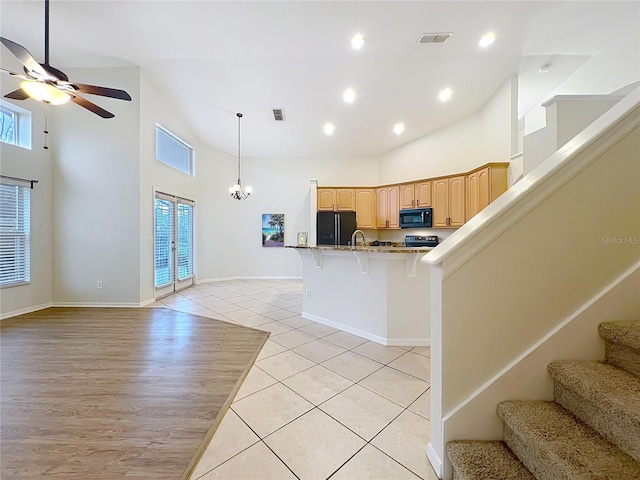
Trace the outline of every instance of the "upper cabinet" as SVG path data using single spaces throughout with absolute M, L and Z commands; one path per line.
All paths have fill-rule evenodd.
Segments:
M 399 228 L 399 210 L 405 209 L 433 207 L 433 228 L 458 228 L 507 190 L 507 181 L 508 163 L 489 163 L 467 173 L 432 179 L 427 179 L 382 187 L 372 188 L 317 187 L 317 210 L 340 211 L 356 211 L 358 228 L 373 229 Z
M 317 188 L 317 207 L 318 211 L 355 211 L 355 189 L 351 188 Z
M 399 228 L 400 193 L 400 186 L 395 185 L 393 186 L 383 187 L 376 189 L 377 211 L 377 228 Z
M 400 209 L 424 208 L 431 206 L 431 191 L 432 181 L 423 181 L 421 182 L 400 185 Z
M 376 217 L 376 198 L 375 191 L 372 187 L 371 189 L 356 189 L 355 191 L 356 221 L 358 229 L 373 229 L 377 228 Z
M 467 175 L 466 199 L 467 203 L 466 212 L 466 220 L 470 219 L 496 199 L 499 196 L 507 190 L 507 176 L 508 164 L 488 164 L 490 165 L 472 172 Z
M 465 176 L 457 176 L 438 179 L 433 181 L 433 194 L 432 198 L 433 216 L 433 227 L 438 228 L 461 227 L 465 222 L 465 199 L 466 195 L 465 186 Z
M 414 184 L 404 184 L 400 186 L 400 209 L 408 209 L 415 208 L 415 191 Z
M 421 208 L 428 207 L 432 205 L 432 181 L 425 181 L 414 184 L 415 196 L 415 204 L 416 208 Z

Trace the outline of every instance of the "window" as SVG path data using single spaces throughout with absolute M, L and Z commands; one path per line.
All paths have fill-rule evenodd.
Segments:
M 0 105 L 0 141 L 7 143 L 16 145 L 18 137 L 17 133 L 18 127 L 18 117 L 17 113 L 5 107 Z
M 13 286 L 28 283 L 30 278 L 30 187 L 2 182 L 0 186 L 0 287 Z
M 6 143 L 29 149 L 31 149 L 31 120 L 32 116 L 30 111 L 13 104 L 3 99 L 0 99 L 0 142 Z
M 194 175 L 194 149 L 188 144 L 175 135 L 159 125 L 156 125 L 156 159 L 161 162 L 189 175 Z

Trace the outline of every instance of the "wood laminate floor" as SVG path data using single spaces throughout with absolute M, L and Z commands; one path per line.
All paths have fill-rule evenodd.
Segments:
M 159 479 L 186 479 L 199 459 L 220 420 L 268 336 L 266 332 L 162 308 L 141 309 L 115 308 L 50 308 L 0 321 L 0 476 L 3 480 L 60 479 L 70 480 Z

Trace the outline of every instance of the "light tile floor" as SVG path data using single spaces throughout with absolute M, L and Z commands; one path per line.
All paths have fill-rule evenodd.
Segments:
M 359 337 L 302 318 L 302 282 L 298 280 L 234 280 L 197 285 L 153 304 L 271 332 L 271 336 L 265 345 L 191 477 L 195 480 L 330 479 L 358 480 L 371 479 L 437 479 L 425 456 L 429 435 L 429 347 L 386 347 Z

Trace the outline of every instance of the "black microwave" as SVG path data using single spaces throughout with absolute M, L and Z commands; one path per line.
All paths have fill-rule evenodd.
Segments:
M 432 227 L 432 208 L 428 208 L 400 210 L 399 215 L 400 228 L 428 228 Z

